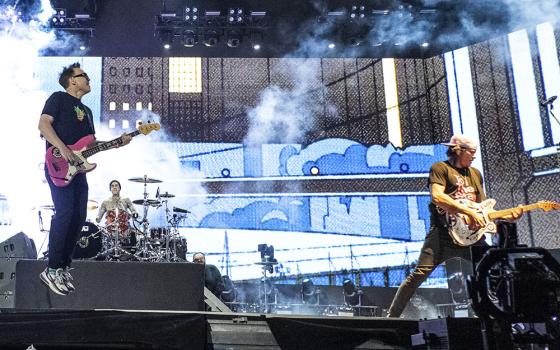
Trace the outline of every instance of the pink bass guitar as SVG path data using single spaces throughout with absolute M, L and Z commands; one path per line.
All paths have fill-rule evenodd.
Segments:
M 62 156 L 59 149 L 53 146 L 48 148 L 45 156 L 45 160 L 49 176 L 54 184 L 58 187 L 64 187 L 68 185 L 78 173 L 82 173 L 89 172 L 95 169 L 97 165 L 88 162 L 87 158 L 99 152 L 110 149 L 122 143 L 121 137 L 106 142 L 100 143 L 89 148 L 88 147 L 96 141 L 94 135 L 87 135 L 74 144 L 68 146 L 80 159 L 79 164 L 69 164 Z M 142 134 L 147 135 L 152 131 L 160 129 L 160 124 L 156 123 L 148 123 L 146 124 L 140 124 L 136 131 L 126 134 L 132 137 Z

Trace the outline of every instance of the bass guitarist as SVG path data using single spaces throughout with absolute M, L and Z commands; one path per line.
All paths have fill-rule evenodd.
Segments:
M 412 296 L 421 283 L 426 280 L 434 269 L 440 264 L 451 258 L 458 257 L 470 260 L 470 252 L 469 247 L 456 244 L 448 233 L 448 214 L 463 214 L 467 220 L 469 229 L 478 230 L 486 225 L 485 218 L 472 208 L 460 203 L 457 199 L 466 199 L 478 203 L 486 199 L 483 187 L 482 175 L 479 170 L 471 166 L 477 150 L 477 145 L 473 140 L 462 135 L 454 135 L 449 142 L 444 144 L 449 147 L 447 152 L 448 160 L 443 162 L 437 162 L 432 165 L 429 176 L 429 184 L 431 199 L 429 206 L 430 216 L 430 227 L 419 256 L 417 265 L 412 273 L 401 283 L 388 311 L 387 317 L 399 317 Z M 509 215 L 501 217 L 506 220 L 517 220 L 523 213 L 522 208 L 514 208 Z M 474 245 L 486 245 L 483 237 Z
M 69 272 L 74 248 L 80 232 L 86 218 L 88 194 L 88 185 L 85 173 L 77 174 L 73 180 L 65 187 L 56 187 L 45 168 L 45 175 L 50 188 L 52 198 L 55 209 L 55 214 L 51 222 L 49 237 L 48 267 L 40 274 L 41 281 L 49 287 L 52 292 L 61 295 L 66 295 L 75 289 Z M 64 160 L 73 165 L 81 162 L 80 158 L 69 149 L 68 145 L 72 145 L 85 136 L 95 134 L 92 111 L 82 103 L 81 98 L 91 91 L 89 76 L 82 69 L 79 63 L 75 63 L 63 68 L 59 76 L 59 84 L 64 88 L 66 92 L 56 92 L 51 95 L 46 102 L 40 117 L 39 128 L 42 136 L 46 139 L 47 149 L 51 146 L 55 146 L 60 151 L 60 155 Z M 121 145 L 126 145 L 131 141 L 131 136 L 123 135 Z

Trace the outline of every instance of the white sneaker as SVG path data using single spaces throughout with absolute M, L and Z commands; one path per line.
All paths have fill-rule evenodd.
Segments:
M 74 292 L 75 290 L 75 288 L 72 282 L 73 280 L 73 278 L 69 272 L 71 270 L 73 270 L 69 267 L 65 267 L 62 273 L 64 282 L 69 292 Z
M 66 295 L 70 292 L 64 282 L 63 273 L 63 269 L 61 268 L 57 269 L 54 273 L 50 272 L 48 266 L 40 275 L 41 281 L 46 285 L 55 293 L 59 295 Z

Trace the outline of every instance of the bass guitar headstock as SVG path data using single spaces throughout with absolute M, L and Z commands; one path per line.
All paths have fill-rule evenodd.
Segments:
M 149 134 L 150 132 L 160 130 L 161 127 L 159 123 L 153 123 L 149 122 L 147 123 L 138 125 L 137 130 L 141 133 L 145 135 Z

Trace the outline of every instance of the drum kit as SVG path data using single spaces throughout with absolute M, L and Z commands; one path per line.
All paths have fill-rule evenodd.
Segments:
M 187 247 L 186 239 L 179 236 L 178 224 L 190 213 L 188 210 L 176 207 L 169 208 L 168 201 L 176 196 L 166 192 L 160 194 L 158 188 L 155 199 L 148 198 L 147 184 L 161 183 L 163 181 L 145 176 L 130 178 L 131 182 L 143 183 L 144 187 L 143 198 L 131 202 L 141 207 L 140 215 L 133 217 L 124 209 L 116 208 L 112 210 L 108 210 L 105 217 L 105 225 L 96 225 L 87 221 L 83 228 L 74 253 L 74 258 L 97 260 L 130 261 L 175 262 L 186 261 Z M 166 225 L 162 227 L 151 227 L 148 218 L 149 210 L 163 211 Z M 89 200 L 88 205 L 88 210 L 94 210 L 98 208 L 97 202 Z

